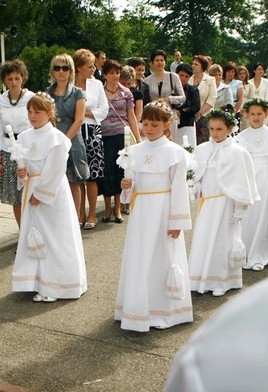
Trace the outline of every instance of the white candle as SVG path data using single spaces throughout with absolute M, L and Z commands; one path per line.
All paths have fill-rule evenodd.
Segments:
M 130 147 L 130 128 L 127 124 L 124 128 L 124 146 L 127 151 L 128 147 Z
M 188 136 L 186 135 L 187 134 L 183 135 L 183 146 L 187 147 L 188 145 L 189 147 Z

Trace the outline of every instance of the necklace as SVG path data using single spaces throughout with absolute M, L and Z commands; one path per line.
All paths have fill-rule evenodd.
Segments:
M 113 91 L 108 89 L 106 85 L 105 88 L 105 89 L 112 94 L 114 94 L 118 91 L 119 87 L 118 85 L 117 88 Z
M 8 97 L 10 104 L 10 105 L 15 106 L 17 105 L 21 98 L 23 93 L 23 89 L 21 89 L 21 91 L 16 101 L 14 102 L 12 102 L 12 100 L 10 96 L 10 91 L 8 91 Z

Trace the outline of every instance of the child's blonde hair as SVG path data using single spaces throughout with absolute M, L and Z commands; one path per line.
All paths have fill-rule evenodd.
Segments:
M 31 107 L 35 110 L 43 111 L 48 112 L 46 113 L 51 112 L 52 114 L 50 118 L 50 122 L 51 122 L 53 126 L 56 126 L 56 109 L 55 105 L 54 100 L 50 95 L 44 92 L 39 91 L 28 101 L 27 105 L 27 109 L 28 111 Z
M 151 102 L 146 105 L 143 110 L 142 117 L 142 121 L 145 120 L 154 121 L 171 122 L 172 120 L 173 113 L 169 105 L 164 102 L 160 99 Z M 164 131 L 164 135 L 168 138 L 170 138 L 170 130 L 169 128 Z

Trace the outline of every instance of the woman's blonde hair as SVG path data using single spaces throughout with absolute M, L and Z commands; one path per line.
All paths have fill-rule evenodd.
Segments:
M 83 66 L 89 63 L 89 62 L 94 64 L 95 62 L 95 56 L 90 50 L 81 48 L 82 49 L 78 49 L 73 55 L 73 59 L 75 68 L 75 72 L 78 72 L 78 68 Z
M 47 113 L 51 112 L 50 122 L 51 122 L 53 126 L 56 126 L 56 109 L 55 105 L 54 100 L 50 95 L 44 92 L 38 91 L 27 103 L 27 109 L 28 111 L 31 107 L 35 110 L 44 111 Z
M 249 78 L 249 72 L 246 66 L 242 65 L 239 65 L 237 68 L 237 74 L 238 76 L 241 70 L 245 70 L 246 71 L 246 75 L 245 79 L 243 83 L 246 84 L 248 84 Z
M 50 82 L 56 82 L 56 79 L 55 79 L 53 67 L 58 64 L 56 63 L 58 62 L 62 62 L 69 66 L 70 69 L 69 74 L 69 82 L 74 83 L 75 73 L 75 69 L 74 62 L 72 58 L 69 54 L 65 53 L 61 54 L 59 54 L 53 57 L 50 64 Z
M 223 71 L 222 67 L 218 64 L 214 64 L 210 66 L 208 70 L 208 72 L 210 76 L 214 76 L 217 72 L 223 73 Z

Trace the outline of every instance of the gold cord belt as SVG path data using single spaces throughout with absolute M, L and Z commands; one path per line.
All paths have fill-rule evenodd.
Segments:
M 225 194 L 219 194 L 217 195 L 208 196 L 206 197 L 200 196 L 199 205 L 199 211 L 200 211 L 205 201 L 205 200 L 210 199 L 212 199 L 225 196 Z
M 169 193 L 171 192 L 171 189 L 165 189 L 167 190 L 150 191 L 146 191 L 142 192 L 136 191 L 133 192 L 131 201 L 130 205 L 130 209 L 131 211 L 134 207 L 136 200 L 137 196 L 140 195 L 160 194 Z
M 27 174 L 27 178 L 24 190 L 23 205 L 23 210 L 24 210 L 28 196 L 29 187 L 29 183 L 31 179 L 31 178 L 35 177 L 40 176 L 40 173 L 30 173 L 32 174 Z

